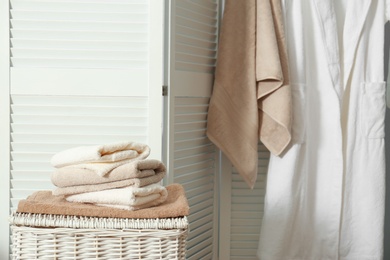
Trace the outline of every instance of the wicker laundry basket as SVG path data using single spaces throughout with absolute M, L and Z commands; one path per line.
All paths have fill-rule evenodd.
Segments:
M 12 259 L 78 259 L 82 260 L 89 259 L 170 259 L 185 259 L 185 250 L 188 231 L 188 222 L 186 217 L 157 219 L 132 219 L 110 218 L 78 217 L 74 216 L 13 213 L 10 218 L 12 233 Z

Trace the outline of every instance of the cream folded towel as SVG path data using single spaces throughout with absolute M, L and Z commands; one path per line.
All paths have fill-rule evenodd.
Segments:
M 160 184 L 152 184 L 147 186 L 141 187 L 129 187 L 84 193 L 80 194 L 67 196 L 66 200 L 70 202 L 74 202 L 89 203 L 97 205 L 112 205 L 116 207 L 124 206 L 129 207 L 130 210 L 134 209 L 141 208 L 147 204 L 147 206 L 154 206 L 158 205 L 162 203 L 167 199 L 168 193 L 165 187 Z
M 94 171 L 89 169 L 66 167 L 60 168 L 53 172 L 51 176 L 51 180 L 54 185 L 61 188 L 75 186 L 86 185 L 90 185 L 114 182 L 125 180 L 138 178 L 141 179 L 159 174 L 165 176 L 166 172 L 166 167 L 161 161 L 154 159 L 145 159 L 143 160 L 138 160 L 124 164 L 115 168 L 110 172 L 104 176 L 97 175 Z M 144 186 L 152 183 L 148 183 L 140 186 Z
M 156 200 L 151 201 L 151 202 L 140 205 L 134 206 L 121 205 L 107 204 L 95 204 L 96 206 L 109 207 L 113 208 L 126 210 L 133 211 L 137 210 L 144 209 L 157 206 L 162 204 L 163 203 L 159 201 L 157 196 L 156 195 Z
M 71 195 L 83 193 L 112 189 L 126 187 L 130 186 L 135 187 L 141 187 L 160 182 L 165 176 L 165 171 L 147 177 L 141 178 L 135 178 L 116 181 L 104 183 L 97 184 L 83 185 L 64 187 L 53 190 L 52 194 L 57 196 L 60 195 Z
M 119 166 L 137 159 L 145 159 L 150 153 L 150 149 L 148 145 L 134 142 L 123 142 L 111 144 L 90 146 L 84 146 L 72 148 L 58 153 L 53 156 L 50 163 L 56 168 L 67 167 L 75 169 L 89 169 L 99 175 L 104 176 L 113 169 Z

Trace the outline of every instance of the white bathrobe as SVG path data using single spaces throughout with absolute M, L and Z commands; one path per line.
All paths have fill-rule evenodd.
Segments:
M 385 187 L 384 125 L 385 109 L 385 88 L 383 67 L 384 51 L 384 25 L 386 21 L 385 9 L 386 5 L 385 0 L 283 0 L 293 96 L 293 139 L 287 152 L 280 157 L 271 156 L 268 173 L 265 207 L 258 253 L 261 260 L 315 260 L 320 259 L 339 260 L 379 260 L 383 258 L 384 207 Z

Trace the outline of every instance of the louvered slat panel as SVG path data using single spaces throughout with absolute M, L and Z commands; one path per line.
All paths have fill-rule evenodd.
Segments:
M 109 22 L 100 22 L 96 21 L 92 22 L 85 22 L 81 23 L 76 21 L 52 21 L 49 23 L 42 21 L 37 20 L 33 22 L 26 20 L 22 20 L 14 19 L 9 22 L 13 28 L 22 28 L 26 30 L 49 30 L 72 31 L 86 31 L 84 30 L 99 31 L 97 30 L 112 32 L 135 32 L 142 33 L 148 30 L 148 24 L 144 23 L 117 22 L 115 22 L 115 27 L 114 24 Z
M 217 21 L 218 17 L 217 2 L 213 0 L 198 1 L 192 0 L 183 0 L 181 1 L 177 1 L 175 17 L 175 56 L 175 68 L 179 71 L 185 71 L 209 73 L 213 73 L 216 59 L 217 33 Z
M 31 49 L 23 49 L 13 48 L 11 53 L 14 58 L 34 58 L 38 56 L 44 58 L 51 59 L 55 58 L 60 59 L 74 58 L 85 59 L 129 59 L 133 58 L 138 59 L 142 59 L 146 54 L 146 52 L 130 51 L 106 51 L 98 50 L 94 51 L 86 50 L 81 51 L 61 50 L 52 50 L 38 49 L 34 49 L 34 52 L 31 52 Z
M 84 50 L 89 51 L 93 50 L 102 51 L 131 51 L 136 52 L 140 51 L 141 53 L 147 50 L 147 47 L 144 42 L 117 41 L 117 42 L 111 40 L 107 41 L 96 42 L 92 43 L 87 40 L 82 41 L 62 40 L 49 40 L 51 41 L 36 39 L 29 40 L 23 39 L 11 39 L 11 43 L 14 48 L 24 49 L 29 48 L 38 49 L 38 50 L 42 48 L 50 50 L 52 49 L 57 50 Z
M 11 201 L 14 210 L 19 200 L 26 197 L 36 190 L 50 189 L 54 188 L 50 182 L 50 173 L 54 170 L 50 163 L 50 159 L 53 154 L 62 150 L 77 146 L 108 143 L 127 140 L 148 143 L 148 98 L 130 97 L 88 97 L 38 96 L 25 96 L 13 95 L 11 99 Z
M 206 118 L 209 98 L 183 97 L 175 97 L 175 127 L 174 134 L 175 138 L 174 147 L 174 182 L 180 183 L 184 186 L 190 207 L 191 213 L 189 217 L 190 230 L 187 247 L 187 259 L 211 259 L 213 247 L 212 246 L 213 242 L 214 222 L 214 204 L 215 152 L 215 148 L 206 137 Z
M 131 12 L 129 11 L 147 12 L 147 8 L 145 6 L 143 0 L 117 0 L 113 1 L 105 0 L 89 0 L 75 1 L 53 0 L 40 1 L 24 0 L 12 0 L 11 3 L 12 8 L 16 8 L 22 10 L 33 10 L 40 11 L 38 10 L 51 11 L 78 11 L 83 10 L 92 12 L 101 11 L 107 11 L 107 9 L 113 12 Z
M 256 254 L 263 212 L 266 181 L 266 174 L 269 158 L 269 153 L 261 143 L 259 146 L 258 175 L 256 184 L 253 190 L 249 189 L 247 185 L 234 167 L 231 186 L 231 218 L 230 241 L 230 253 L 231 259 L 242 260 L 257 259 Z
M 11 62 L 13 67 L 18 68 L 117 68 L 121 69 L 132 68 L 148 68 L 148 46 L 149 36 L 148 23 L 149 15 L 148 11 L 149 1 L 135 1 L 131 0 L 113 1 L 90 0 L 86 1 L 30 0 L 11 0 L 10 20 L 11 50 Z

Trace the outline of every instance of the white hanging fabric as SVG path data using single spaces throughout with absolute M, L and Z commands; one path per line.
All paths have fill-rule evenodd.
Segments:
M 384 207 L 385 189 L 384 119 L 386 110 L 383 65 L 384 25 L 386 21 L 386 0 L 283 0 L 289 58 L 290 76 L 293 93 L 293 139 L 287 151 L 281 157 L 271 156 L 269 165 L 264 214 L 258 252 L 261 260 L 293 259 L 298 260 L 336 259 L 351 260 L 378 260 L 383 258 Z

